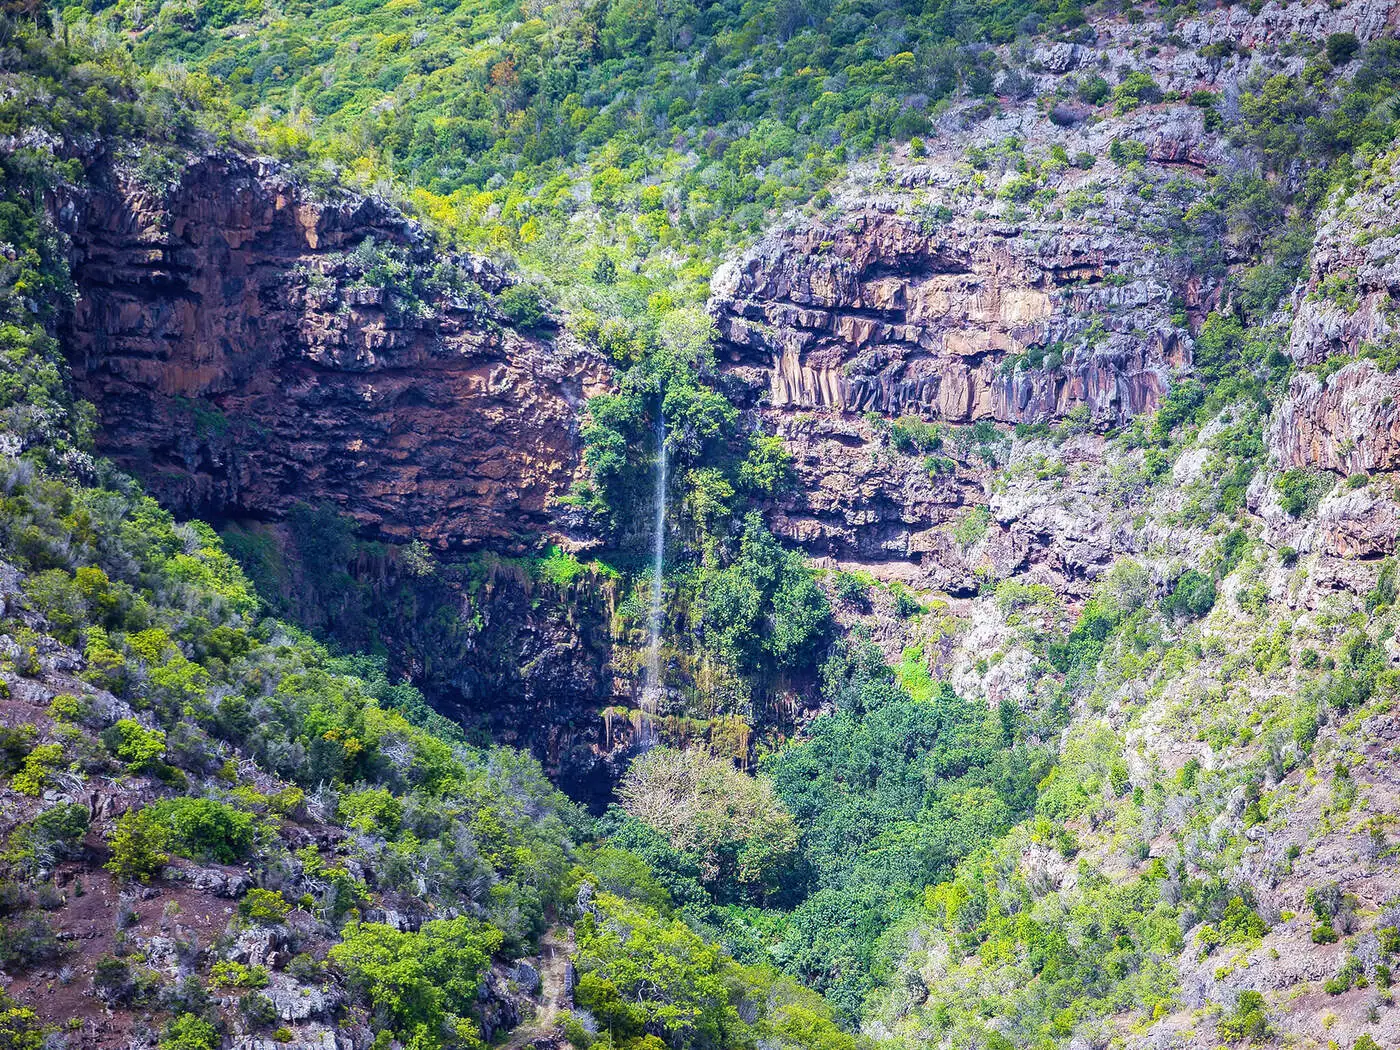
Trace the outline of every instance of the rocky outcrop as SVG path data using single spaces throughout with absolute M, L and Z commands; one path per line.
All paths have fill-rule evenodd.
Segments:
M 70 208 L 77 306 L 64 332 L 79 392 L 99 408 L 98 449 L 132 472 L 168 507 L 203 516 L 279 517 L 297 500 L 335 505 L 375 536 L 402 540 L 421 538 L 442 547 L 509 542 L 550 525 L 549 503 L 571 481 L 577 464 L 577 426 L 581 401 L 608 380 L 604 363 L 570 343 L 525 335 L 500 322 L 486 298 L 505 284 L 505 275 L 482 261 L 442 255 L 411 222 L 378 200 L 342 194 L 323 200 L 275 164 L 230 154 L 193 156 L 176 183 L 153 189 L 114 167 L 95 172 L 95 190 Z
M 1059 423 L 1071 418 L 1076 430 L 1116 426 L 1157 408 L 1175 374 L 1191 367 L 1193 328 L 1217 301 L 1218 283 L 1194 271 L 1186 252 L 1165 252 L 1147 234 L 1180 219 L 1168 195 L 1136 191 L 1119 166 L 1102 159 L 1119 138 L 1141 143 L 1141 184 L 1195 179 L 1221 160 L 1223 146 L 1188 107 L 1162 108 L 1068 129 L 1029 106 L 963 129 L 951 120 L 931 153 L 854 173 L 829 217 L 776 231 L 716 274 L 710 306 L 720 333 L 720 365 L 766 427 L 785 437 L 799 482 L 774 508 L 773 528 L 814 555 L 957 593 L 976 587 L 978 568 L 1007 572 L 1043 563 L 1053 578 L 1069 579 L 1107 553 L 1090 538 L 1084 556 L 1049 554 L 1063 531 L 1002 523 L 974 552 L 953 541 L 950 528 L 974 506 L 988 504 L 989 470 L 977 454 L 927 464 L 923 455 L 898 454 L 865 415 L 938 420 L 949 442 L 972 423 Z
M 926 470 L 922 456 L 901 454 L 886 446 L 875 427 L 862 418 L 825 414 L 774 414 L 773 425 L 793 452 L 793 470 L 806 482 L 773 503 L 771 527 L 815 555 L 860 562 L 911 561 L 911 555 L 935 550 L 939 545 L 938 524 L 951 520 L 964 505 L 982 501 L 982 485 L 971 471 L 962 470 L 935 475 Z M 925 526 L 915 531 L 913 523 Z
M 1300 374 L 1291 381 L 1287 398 L 1280 404 L 1270 430 L 1269 445 L 1281 467 L 1318 467 L 1344 474 L 1394 470 L 1400 462 L 1400 375 L 1381 372 L 1370 360 L 1351 363 L 1326 379 L 1310 374 Z
M 1326 366 L 1296 375 L 1274 416 L 1268 443 L 1280 468 L 1318 468 L 1343 474 L 1392 471 L 1400 467 L 1400 376 L 1392 370 L 1400 353 L 1400 331 L 1395 322 L 1395 304 L 1400 294 L 1400 151 L 1378 158 L 1356 192 L 1337 200 L 1324 212 L 1311 253 L 1309 278 L 1295 292 L 1288 350 L 1300 366 Z
M 1311 252 L 1309 278 L 1297 291 L 1288 352 L 1299 364 L 1316 365 L 1337 354 L 1354 355 L 1369 344 L 1379 344 L 1398 331 L 1392 310 L 1400 292 L 1400 152 L 1376 160 L 1361 190 L 1337 202 L 1324 213 Z
M 1162 31 L 1113 19 L 1096 22 L 1094 43 L 1047 42 L 1028 53 L 1009 50 L 1000 111 L 970 104 L 940 116 L 922 151 L 898 149 L 852 171 L 821 212 L 792 218 L 716 274 L 710 306 L 720 332 L 720 363 L 766 427 L 788 439 L 799 483 L 774 509 L 774 529 L 819 557 L 868 565 L 882 575 L 957 590 L 986 558 L 1000 570 L 1039 568 L 1074 589 L 1099 569 L 1110 549 L 1098 524 L 1076 530 L 1077 508 L 1044 523 L 995 515 L 1001 543 L 970 554 L 951 544 L 948 528 L 972 505 L 988 503 L 978 468 L 930 477 L 918 457 L 895 455 L 860 415 L 913 416 L 950 424 L 1075 422 L 1076 429 L 1114 427 L 1156 410 L 1174 377 L 1192 370 L 1194 332 L 1222 295 L 1224 273 L 1258 259 L 1258 243 L 1225 228 L 1203 232 L 1187 214 L 1216 174 L 1240 169 L 1248 160 L 1187 101 L 1196 91 L 1214 92 L 1228 109 L 1255 78 L 1300 73 L 1306 56 L 1270 46 L 1293 35 L 1320 43 L 1333 33 L 1353 33 L 1363 42 L 1394 32 L 1400 14 L 1384 0 L 1357 0 L 1338 7 L 1321 3 L 1214 9 Z M 1392 337 L 1392 304 L 1400 290 L 1397 184 L 1393 172 L 1371 180 L 1324 216 L 1313 253 L 1311 278 L 1294 296 L 1291 353 L 1301 364 L 1364 351 Z M 1346 473 L 1395 465 L 1395 393 L 1391 376 L 1342 374 L 1327 381 L 1300 377 L 1274 417 L 1270 448 L 1282 466 L 1319 466 Z M 1163 102 L 1120 111 L 1077 101 L 1078 80 L 1103 67 L 1147 72 L 1163 92 Z M 1224 40 L 1247 48 L 1201 51 Z
M 1028 230 L 1010 222 L 983 222 L 973 234 L 957 224 L 930 230 L 911 217 L 869 209 L 824 225 L 774 235 L 717 276 L 711 308 L 717 316 L 729 368 L 758 389 L 772 408 L 822 408 L 893 415 L 914 414 L 956 421 L 1036 422 L 1056 419 L 1083 404 L 1096 419 L 1118 422 L 1154 408 L 1166 390 L 1170 370 L 1188 360 L 1187 339 L 1165 319 L 1173 288 L 1165 281 L 1147 279 L 1110 286 L 1104 280 L 1134 263 L 1132 246 L 1105 232 Z M 1016 357 L 1032 348 L 1064 358 L 1059 367 L 1017 367 Z M 1094 327 L 1091 317 L 1111 304 L 1123 321 L 1124 333 Z

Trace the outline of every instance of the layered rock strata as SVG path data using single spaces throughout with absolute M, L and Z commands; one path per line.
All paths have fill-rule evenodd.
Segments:
M 439 257 L 416 227 L 382 201 L 345 194 L 322 200 L 278 166 L 228 153 L 194 157 L 175 184 L 152 189 L 114 167 L 98 174 L 97 189 L 75 204 L 71 222 L 78 304 L 65 332 L 78 390 L 99 408 L 99 449 L 144 480 L 155 497 L 180 512 L 208 516 L 280 517 L 296 501 L 333 504 L 374 535 L 393 540 L 423 539 L 442 548 L 509 543 L 550 524 L 549 505 L 575 475 L 580 404 L 608 381 L 604 363 L 567 342 L 521 334 L 495 317 L 487 297 L 507 282 L 504 273 L 475 259 Z

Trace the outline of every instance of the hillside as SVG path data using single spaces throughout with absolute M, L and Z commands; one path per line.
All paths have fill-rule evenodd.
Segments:
M 0 19 L 0 249 L 4 255 L 0 549 L 0 1048 L 157 1046 L 163 1049 L 594 1047 L 598 1049 L 1400 1046 L 1390 982 L 1400 944 L 1400 872 L 1395 861 L 1400 418 L 1395 306 L 1400 289 L 1400 15 L 1388 2 L 1198 5 L 742 3 L 138 5 L 10 9 Z

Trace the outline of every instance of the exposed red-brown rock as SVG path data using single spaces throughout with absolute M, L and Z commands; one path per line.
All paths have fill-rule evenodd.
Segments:
M 65 334 L 79 391 L 99 407 L 99 449 L 142 478 L 157 498 L 179 511 L 204 515 L 281 516 L 296 500 L 336 505 L 373 533 L 391 539 L 421 538 L 445 547 L 508 541 L 550 525 L 550 502 L 570 483 L 577 465 L 579 405 L 608 380 L 605 363 L 567 341 L 527 337 L 494 319 L 485 294 L 500 289 L 505 276 L 478 260 L 438 258 L 421 233 L 392 208 L 374 199 L 341 194 L 323 201 L 275 165 L 225 153 L 194 158 L 176 185 L 155 192 L 114 171 L 78 206 L 73 227 L 78 304 Z M 427 280 L 434 267 L 446 265 L 448 279 Z
M 1269 436 L 1270 448 L 1282 467 L 1318 467 L 1344 474 L 1395 470 L 1400 460 L 1400 375 L 1383 373 L 1371 361 L 1362 361 L 1347 366 L 1325 379 L 1307 373 L 1295 376 L 1276 414 Z
M 912 217 L 868 209 L 831 223 L 775 234 L 717 276 L 712 304 L 727 353 L 727 365 L 777 409 L 829 409 L 929 416 L 954 421 L 1034 422 L 1055 419 L 1082 405 L 1098 420 L 1117 422 L 1154 409 L 1167 388 L 1169 373 L 1189 359 L 1181 331 L 1165 320 L 1172 286 L 1163 280 L 1139 280 L 1108 286 L 1105 280 L 1141 260 L 1140 246 L 1106 232 L 1070 227 L 1052 234 L 997 220 L 981 221 L 971 233 L 958 224 L 927 231 Z M 1008 359 L 1033 347 L 1064 347 L 1061 367 L 1014 368 Z M 1090 319 L 1110 303 L 1124 319 L 1122 329 L 1093 334 Z

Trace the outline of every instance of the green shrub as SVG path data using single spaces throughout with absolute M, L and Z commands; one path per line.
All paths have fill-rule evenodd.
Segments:
M 213 860 L 228 865 L 246 857 L 253 847 L 256 837 L 256 818 L 251 814 L 214 800 L 202 798 L 176 798 L 155 803 L 141 812 L 160 831 L 162 846 L 178 854 L 197 860 Z
M 1356 35 L 1350 32 L 1339 32 L 1328 35 L 1325 44 L 1325 52 L 1329 61 L 1333 66 L 1340 67 L 1349 63 L 1360 47 L 1360 43 Z
M 276 925 L 282 922 L 290 912 L 292 907 L 279 892 L 260 888 L 253 888 L 243 897 L 238 906 L 239 914 L 243 919 L 258 925 Z
M 1314 926 L 1311 932 L 1311 939 L 1314 944 L 1328 944 L 1335 943 L 1338 939 L 1338 935 L 1333 926 L 1329 923 L 1321 923 Z
M 1211 577 L 1194 569 L 1188 569 L 1177 580 L 1172 591 L 1161 603 L 1162 612 L 1171 617 L 1195 619 L 1206 615 L 1214 606 L 1217 595 L 1215 583 Z
M 30 911 L 0 921 L 0 966 L 8 969 L 25 970 L 38 964 L 56 959 L 63 953 L 63 947 L 50 920 L 42 913 Z
M 48 743 L 35 746 L 24 759 L 18 771 L 13 774 L 10 786 L 18 793 L 35 797 L 39 796 L 50 782 L 52 775 L 62 763 L 64 756 L 63 746 L 57 743 Z
M 275 1004 L 265 995 L 260 992 L 253 991 L 243 995 L 239 1002 L 239 1011 L 248 1026 L 255 1029 L 270 1026 L 278 1020 L 279 1014 Z
M 167 1026 L 164 1035 L 159 1044 L 160 1050 L 219 1050 L 222 1040 L 218 1031 L 212 1024 L 193 1014 L 183 1013 L 172 1019 Z
M 1160 88 L 1149 74 L 1136 71 L 1127 75 L 1113 90 L 1115 114 L 1121 114 L 1132 111 L 1142 105 L 1158 103 L 1162 98 L 1162 93 Z
M 9 775 L 20 769 L 26 756 L 32 751 L 37 734 L 37 728 L 31 724 L 23 724 L 14 727 L 0 725 L 0 775 Z
M 504 289 L 499 296 L 499 304 L 502 314 L 516 325 L 527 330 L 539 327 L 548 320 L 548 308 L 541 290 L 538 286 L 530 283 L 520 283 Z
M 39 814 L 31 821 L 16 828 L 11 837 L 10 850 L 5 859 L 34 871 L 51 869 L 57 860 L 77 854 L 80 845 L 89 828 L 89 813 L 87 807 L 74 803 L 56 803 Z
M 1365 966 L 1356 956 L 1350 956 L 1335 976 L 1324 981 L 1324 991 L 1330 995 L 1340 995 L 1365 982 Z
M 868 608 L 872 581 L 863 574 L 842 571 L 836 573 L 834 577 L 836 598 L 841 602 L 861 608 Z
M 1147 146 L 1143 143 L 1136 140 L 1115 138 L 1109 145 L 1108 154 L 1110 160 L 1117 165 L 1122 166 L 1134 162 L 1139 162 L 1145 159 L 1147 155 Z
M 795 476 L 792 467 L 792 455 L 783 439 L 777 436 L 756 436 L 751 439 L 748 453 L 739 470 L 739 483 L 753 493 L 772 496 L 788 489 L 791 485 Z
M 1099 105 L 1108 98 L 1111 88 L 1108 82 L 1103 77 L 1096 74 L 1091 74 L 1081 79 L 1078 84 L 1076 90 L 1080 100 L 1090 105 Z
M 939 424 L 926 422 L 918 417 L 905 415 L 898 418 L 890 424 L 889 435 L 891 445 L 897 450 L 904 453 L 918 452 L 927 453 L 937 451 L 943 445 L 942 428 Z
M 36 1013 L 28 1007 L 22 1007 L 4 992 L 0 990 L 0 1047 L 4 1050 L 41 1050 L 46 1044 L 46 1028 Z
M 151 771 L 159 764 L 165 755 L 166 736 L 164 732 L 146 728 L 132 718 L 123 718 L 101 733 L 102 742 L 114 756 L 125 763 L 129 772 L 137 773 Z
M 342 794 L 337 804 L 337 816 L 349 826 L 364 833 L 391 835 L 397 832 L 403 813 L 402 803 L 387 790 L 382 788 L 373 788 L 355 792 L 349 792 Z
M 436 1050 L 443 1045 L 443 1032 L 449 1028 L 460 1036 L 475 1039 L 474 1024 L 463 1015 L 474 1005 L 479 981 L 492 953 L 501 946 L 501 932 L 468 918 L 427 921 L 417 933 L 405 933 L 380 924 L 361 924 L 348 926 L 341 941 L 330 948 L 329 960 L 345 975 L 351 987 L 400 1038 L 422 1050 Z
M 924 612 L 924 608 L 917 596 L 907 587 L 901 583 L 897 582 L 891 586 L 891 592 L 895 600 L 895 607 L 896 615 L 903 620 Z
M 270 977 L 267 970 L 261 966 L 249 967 L 232 960 L 222 960 L 213 964 L 210 971 L 209 982 L 211 988 L 264 988 L 269 983 Z
M 129 811 L 120 818 L 109 842 L 113 855 L 106 868 L 120 878 L 146 880 L 168 861 L 166 850 L 192 859 L 230 864 L 246 858 L 256 841 L 256 820 L 253 815 L 214 800 L 188 797 L 160 801 L 138 811 Z
M 136 983 L 133 978 L 130 964 L 126 961 L 111 955 L 103 955 L 94 966 L 93 985 L 94 991 L 103 1002 L 109 1005 L 127 1005 L 132 1001 L 136 988 Z
M 169 857 L 161 848 L 164 838 L 162 831 L 141 811 L 131 810 L 120 817 L 108 840 L 111 857 L 104 867 L 119 879 L 147 881 L 168 862 Z
M 1262 1042 L 1271 1037 L 1272 1030 L 1268 1022 L 1265 1001 L 1261 993 L 1251 990 L 1240 991 L 1233 1011 L 1220 1017 L 1216 1027 L 1221 1038 L 1228 1042 Z
M 1288 515 L 1296 518 L 1315 509 L 1330 483 L 1319 473 L 1301 468 L 1292 468 L 1281 473 L 1277 479 L 1280 507 Z

